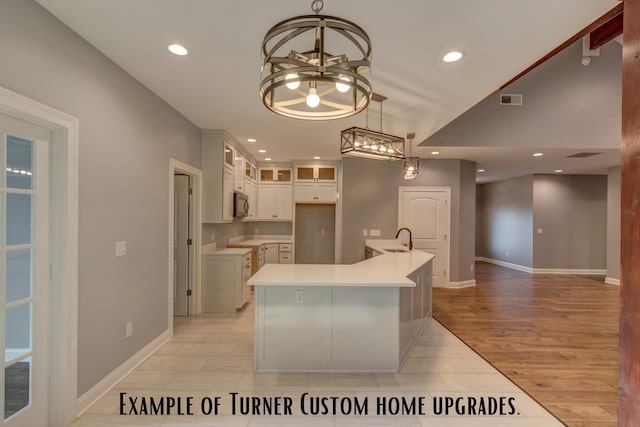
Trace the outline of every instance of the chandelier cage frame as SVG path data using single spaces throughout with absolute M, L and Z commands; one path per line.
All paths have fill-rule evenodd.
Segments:
M 415 133 L 408 133 L 407 138 L 409 141 L 409 156 L 404 159 L 403 172 L 403 180 L 413 180 L 417 178 L 419 171 L 419 157 L 411 157 L 411 147 L 413 140 L 415 137 Z
M 266 34 L 261 47 L 262 62 L 260 96 L 264 105 L 273 112 L 286 117 L 308 120 L 329 120 L 349 117 L 362 111 L 368 106 L 373 92 L 370 81 L 372 48 L 369 36 L 361 27 L 352 22 L 341 18 L 318 14 L 322 8 L 322 1 L 314 0 L 311 8 L 317 14 L 299 16 L 284 20 L 272 27 Z M 346 53 L 336 54 L 327 52 L 325 44 L 329 33 L 337 36 L 337 40 L 348 42 L 353 52 L 357 52 L 362 57 L 349 59 Z M 315 45 L 302 52 L 295 49 L 295 43 L 312 31 L 314 35 Z M 311 92 L 313 88 L 319 97 L 319 106 L 311 107 L 307 102 L 307 97 Z
M 366 128 L 354 127 L 341 131 L 341 154 L 383 160 L 388 160 L 392 161 L 405 159 L 405 140 L 401 137 L 389 134 L 383 133 L 382 129 L 383 115 L 383 103 L 387 98 L 376 93 L 372 93 L 372 100 L 380 103 L 380 132 L 369 130 L 368 108 L 366 112 Z

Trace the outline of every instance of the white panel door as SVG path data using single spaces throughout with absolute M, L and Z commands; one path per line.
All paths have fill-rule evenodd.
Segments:
M 190 176 L 182 174 L 175 174 L 174 177 L 174 284 L 173 300 L 174 308 L 174 316 L 188 316 L 188 298 L 187 294 L 189 287 L 189 250 L 190 228 L 189 219 L 190 213 L 189 198 Z
M 423 189 L 419 187 L 408 187 L 399 189 L 399 228 L 406 227 L 410 229 L 412 233 L 414 248 L 436 255 L 433 264 L 433 285 L 445 285 L 449 282 L 450 270 L 449 266 L 450 254 L 449 234 L 450 226 L 449 200 L 451 191 L 447 188 L 439 189 Z
M 0 271 L 0 346 L 3 352 L 2 367 L 0 371 L 0 419 L 3 426 L 45 426 L 48 418 L 49 355 L 47 337 L 48 315 L 49 255 L 49 153 L 50 134 L 42 128 L 17 120 L 0 115 Z

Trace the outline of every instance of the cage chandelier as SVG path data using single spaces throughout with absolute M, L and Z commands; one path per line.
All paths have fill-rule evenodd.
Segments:
M 413 140 L 415 137 L 415 133 L 408 133 L 407 138 L 409 141 L 409 157 L 406 157 L 404 161 L 403 174 L 403 180 L 412 180 L 416 179 L 419 172 L 419 157 L 411 157 L 411 147 Z
M 315 15 L 297 16 L 278 23 L 265 34 L 261 49 L 262 63 L 260 95 L 265 106 L 272 111 L 283 116 L 307 120 L 328 120 L 348 117 L 363 111 L 369 103 L 372 92 L 370 81 L 371 45 L 369 37 L 361 27 L 345 19 L 320 14 L 324 4 L 322 0 L 313 0 L 311 8 Z
M 378 94 L 372 93 L 372 100 L 380 103 L 380 131 L 378 132 L 368 129 L 368 108 L 366 118 L 366 128 L 354 127 L 341 131 L 341 154 L 384 160 L 397 160 L 404 159 L 404 146 L 405 140 L 401 137 L 383 133 L 382 130 L 382 102 L 388 98 Z

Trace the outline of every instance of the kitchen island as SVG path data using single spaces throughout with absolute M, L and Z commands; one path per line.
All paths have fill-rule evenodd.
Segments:
M 247 283 L 255 287 L 255 371 L 290 371 L 311 372 L 315 371 L 356 372 L 398 372 L 431 315 L 431 262 L 433 255 L 414 250 L 410 252 L 395 240 L 381 240 L 366 244 L 382 254 L 352 265 L 333 265 L 269 264 L 258 271 Z

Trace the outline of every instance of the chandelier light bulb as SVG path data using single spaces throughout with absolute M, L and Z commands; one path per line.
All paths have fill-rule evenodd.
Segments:
M 311 108 L 313 108 L 317 107 L 320 103 L 320 98 L 317 94 L 317 92 L 316 88 L 310 88 L 309 90 L 309 94 L 306 99 L 306 104 Z
M 347 82 L 348 83 L 336 83 L 336 88 L 339 92 L 344 93 L 348 92 L 350 90 L 351 86 L 349 78 L 345 76 L 340 76 L 339 79 L 340 80 Z
M 300 85 L 300 82 L 298 81 L 294 81 L 292 82 L 286 83 L 287 88 L 293 90 L 297 89 Z M 293 79 L 298 77 L 299 76 L 295 73 L 291 73 L 293 74 L 287 74 L 285 77 L 285 81 L 288 80 Z

